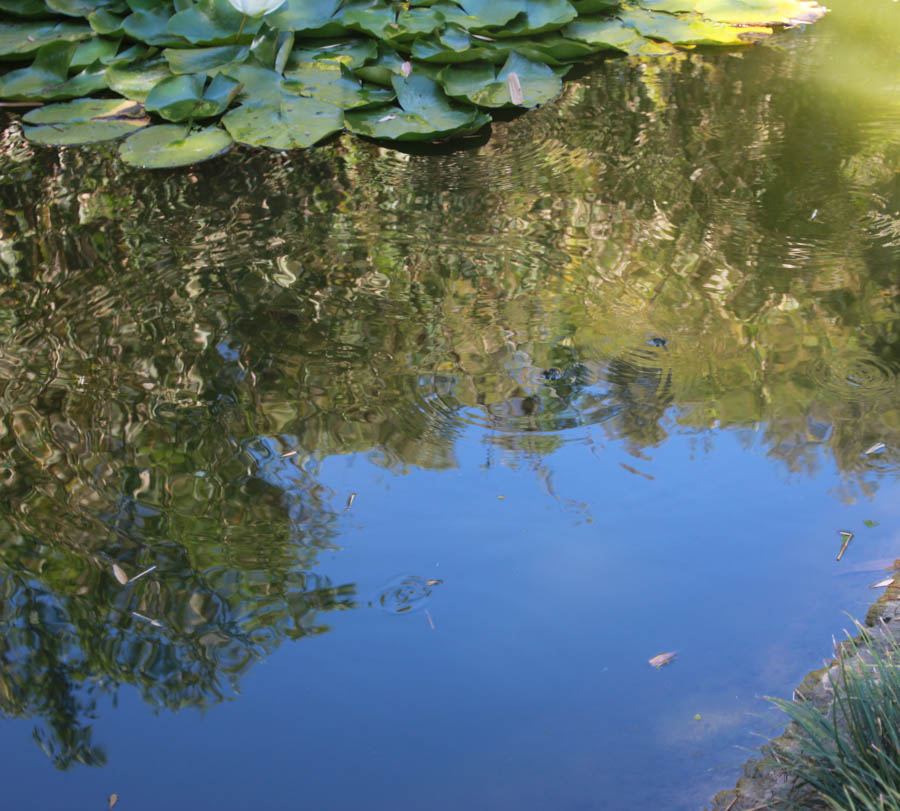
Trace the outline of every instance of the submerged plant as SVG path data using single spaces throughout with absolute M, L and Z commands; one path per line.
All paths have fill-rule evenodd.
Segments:
M 834 699 L 830 711 L 820 709 L 811 702 L 772 699 L 796 724 L 799 734 L 792 745 L 780 745 L 777 750 L 778 761 L 812 791 L 825 807 L 847 811 L 900 811 L 900 645 L 888 628 L 879 636 L 857 625 L 862 635 L 857 639 L 851 639 L 838 648 L 838 678 L 834 684 Z
M 46 145 L 70 145 L 127 137 L 120 153 L 127 162 L 143 166 L 175 166 L 212 157 L 236 142 L 281 149 L 308 146 L 340 130 L 386 140 L 432 140 L 474 132 L 492 120 L 486 109 L 505 107 L 532 108 L 555 97 L 570 66 L 603 51 L 650 57 L 700 45 L 742 46 L 772 34 L 773 28 L 816 21 L 826 9 L 812 0 L 407 0 L 11 0 L 0 0 L 0 58 L 12 67 L 0 77 L 0 98 L 15 102 L 54 103 L 51 122 L 42 109 L 24 115 L 25 137 Z M 101 103 L 110 97 L 135 104 L 93 112 L 84 102 Z M 185 135 L 173 138 L 172 125 L 180 125 Z

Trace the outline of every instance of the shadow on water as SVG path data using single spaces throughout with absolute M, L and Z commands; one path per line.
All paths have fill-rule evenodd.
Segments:
M 7 121 L 0 148 L 0 706 L 6 715 L 38 720 L 37 738 L 59 768 L 105 760 L 89 725 L 97 695 L 132 685 L 149 705 L 175 710 L 218 703 L 249 667 L 284 642 L 327 631 L 327 612 L 354 607 L 356 587 L 313 571 L 324 551 L 336 548 L 345 504 L 319 480 L 323 459 L 359 453 L 392 472 L 453 469 L 468 435 L 530 469 L 553 497 L 554 454 L 567 444 L 620 443 L 636 456 L 679 433 L 713 437 L 715 429 L 759 430 L 767 453 L 792 471 L 813 471 L 825 454 L 853 489 L 872 494 L 882 479 L 895 480 L 900 456 L 900 288 L 900 194 L 897 95 L 867 101 L 873 87 L 860 79 L 858 106 L 817 65 L 837 37 L 852 54 L 860 21 L 837 11 L 813 30 L 785 33 L 770 46 L 729 54 L 683 54 L 638 66 L 615 59 L 568 83 L 559 102 L 494 127 L 492 136 L 461 151 L 393 151 L 359 140 L 337 139 L 316 150 L 279 154 L 237 150 L 217 162 L 151 175 L 126 168 L 109 149 L 36 150 L 21 139 L 17 122 Z M 380 606 L 415 606 L 428 581 L 412 574 L 383 592 Z M 113 563 L 130 576 L 157 567 L 132 585 L 117 583 Z M 878 7 L 895 31 L 898 12 Z

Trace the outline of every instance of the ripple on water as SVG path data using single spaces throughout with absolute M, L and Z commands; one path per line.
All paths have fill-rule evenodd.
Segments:
M 412 613 L 425 608 L 435 586 L 440 585 L 444 582 L 436 579 L 429 579 L 415 575 L 404 575 L 393 578 L 381 588 L 376 599 L 377 605 L 383 610 L 392 614 Z
M 813 380 L 820 389 L 837 397 L 842 401 L 859 401 L 896 391 L 898 379 L 897 371 L 872 354 L 861 352 L 855 352 L 831 360 L 827 365 L 823 364 L 814 368 L 810 375 Z

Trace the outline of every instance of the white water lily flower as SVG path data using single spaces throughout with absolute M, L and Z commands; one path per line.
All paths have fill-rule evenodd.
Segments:
M 252 17 L 260 16 L 267 14 L 281 6 L 286 0 L 228 0 L 229 3 L 237 10 L 243 14 Z

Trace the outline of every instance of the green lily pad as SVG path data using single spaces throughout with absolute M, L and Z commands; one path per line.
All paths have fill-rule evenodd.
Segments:
M 542 63 L 533 61 L 513 52 L 499 73 L 494 65 L 482 63 L 474 65 L 455 66 L 444 68 L 440 74 L 440 81 L 449 96 L 467 100 L 481 107 L 496 107 L 519 106 L 530 108 L 545 103 L 561 93 L 562 81 L 553 69 Z M 515 81 L 510 78 L 511 74 L 515 74 L 522 97 L 512 100 L 510 89 L 515 87 Z
M 296 65 L 304 62 L 319 61 L 326 61 L 343 64 L 352 70 L 361 67 L 378 56 L 378 46 L 376 40 L 369 38 L 355 38 L 314 43 L 316 47 L 302 47 L 314 44 L 304 41 L 301 47 L 295 47 L 290 54 L 285 66 L 287 70 Z
M 46 7 L 43 0 L 0 0 L 0 11 L 23 17 L 37 17 L 46 16 Z
M 341 0 L 286 0 L 285 5 L 266 16 L 266 24 L 273 28 L 322 37 L 333 37 L 346 33 L 347 27 L 333 19 L 341 6 Z
M 115 92 L 129 99 L 144 102 L 150 92 L 158 83 L 172 75 L 169 69 L 167 60 L 161 56 L 126 64 L 116 64 L 109 66 L 106 70 L 106 81 L 109 88 Z
M 242 105 L 228 112 L 222 120 L 234 140 L 254 146 L 262 146 L 278 149 L 288 149 L 311 146 L 323 138 L 344 128 L 344 116 L 340 107 L 316 99 L 284 94 L 279 104 Z
M 122 20 L 121 29 L 131 39 L 153 46 L 177 46 L 184 43 L 184 39 L 166 29 L 171 17 L 167 11 L 159 10 L 149 11 L 137 10 Z
M 118 139 L 129 135 L 148 126 L 150 122 L 150 118 L 127 118 L 129 119 L 90 120 L 56 124 L 44 124 L 36 126 L 25 126 L 23 130 L 25 137 L 32 142 L 49 146 L 80 145 Z
M 584 42 L 599 51 L 608 49 L 629 52 L 633 44 L 642 39 L 633 26 L 626 25 L 621 19 L 605 17 L 586 17 L 570 24 L 563 30 L 563 34 L 570 39 Z
M 44 45 L 40 48 L 34 62 L 31 66 L 10 72 L 0 77 L 0 97 L 13 99 L 42 98 L 46 91 L 66 82 L 70 63 L 77 47 L 75 43 L 64 41 L 55 41 Z
M 118 149 L 121 159 L 130 165 L 145 168 L 169 168 L 183 166 L 207 160 L 223 153 L 232 146 L 233 140 L 228 133 L 217 127 L 208 127 L 192 134 L 187 126 L 175 124 L 152 126 L 127 138 Z
M 120 99 L 101 99 L 86 98 L 75 101 L 45 105 L 30 111 L 23 116 L 23 122 L 30 124 L 54 124 L 87 121 L 94 119 L 114 118 L 134 115 L 142 112 L 143 106 L 132 101 Z
M 678 45 L 744 45 L 772 33 L 771 28 L 755 26 L 734 26 L 705 20 L 697 14 L 687 15 L 674 15 L 649 11 L 641 8 L 631 7 L 622 10 L 618 16 L 627 25 L 632 27 L 645 37 L 662 40 Z
M 412 45 L 411 54 L 413 58 L 427 62 L 446 64 L 468 62 L 477 60 L 494 61 L 495 52 L 490 43 L 472 37 L 470 33 L 457 25 L 449 25 L 433 37 L 418 39 Z
M 283 86 L 288 91 L 334 104 L 345 110 L 388 103 L 394 98 L 394 92 L 384 88 L 364 87 L 346 67 L 333 63 L 320 61 L 299 64 L 285 72 Z
M 33 22 L 17 21 L 9 23 L 0 23 L 0 57 L 20 57 L 33 53 L 47 44 L 59 41 L 75 42 L 88 39 L 96 35 L 88 25 L 71 22 L 53 22 L 49 21 Z
M 168 61 L 169 70 L 174 74 L 212 73 L 228 65 L 244 62 L 250 53 L 248 46 L 218 46 L 205 48 L 188 48 L 178 49 L 170 48 L 163 51 L 163 55 Z
M 460 0 L 460 5 L 466 13 L 477 19 L 477 23 L 467 27 L 476 32 L 490 32 L 492 36 L 501 37 L 531 35 L 561 28 L 576 18 L 578 13 L 568 0 Z
M 171 16 L 167 23 L 167 31 L 193 44 L 208 45 L 235 44 L 235 40 L 239 35 L 248 40 L 258 33 L 262 23 L 262 18 L 251 18 L 240 13 L 226 0 L 199 0 L 196 4 Z
M 357 0 L 344 5 L 334 18 L 348 29 L 368 33 L 384 41 L 400 31 L 396 20 L 396 12 L 392 6 L 382 0 Z
M 437 82 L 423 75 L 413 73 L 408 77 L 396 76 L 392 82 L 401 107 L 392 106 L 358 111 L 349 111 L 344 115 L 348 129 L 353 132 L 375 138 L 397 140 L 429 140 L 476 131 L 489 122 L 490 117 L 474 108 L 457 104 L 448 99 Z

